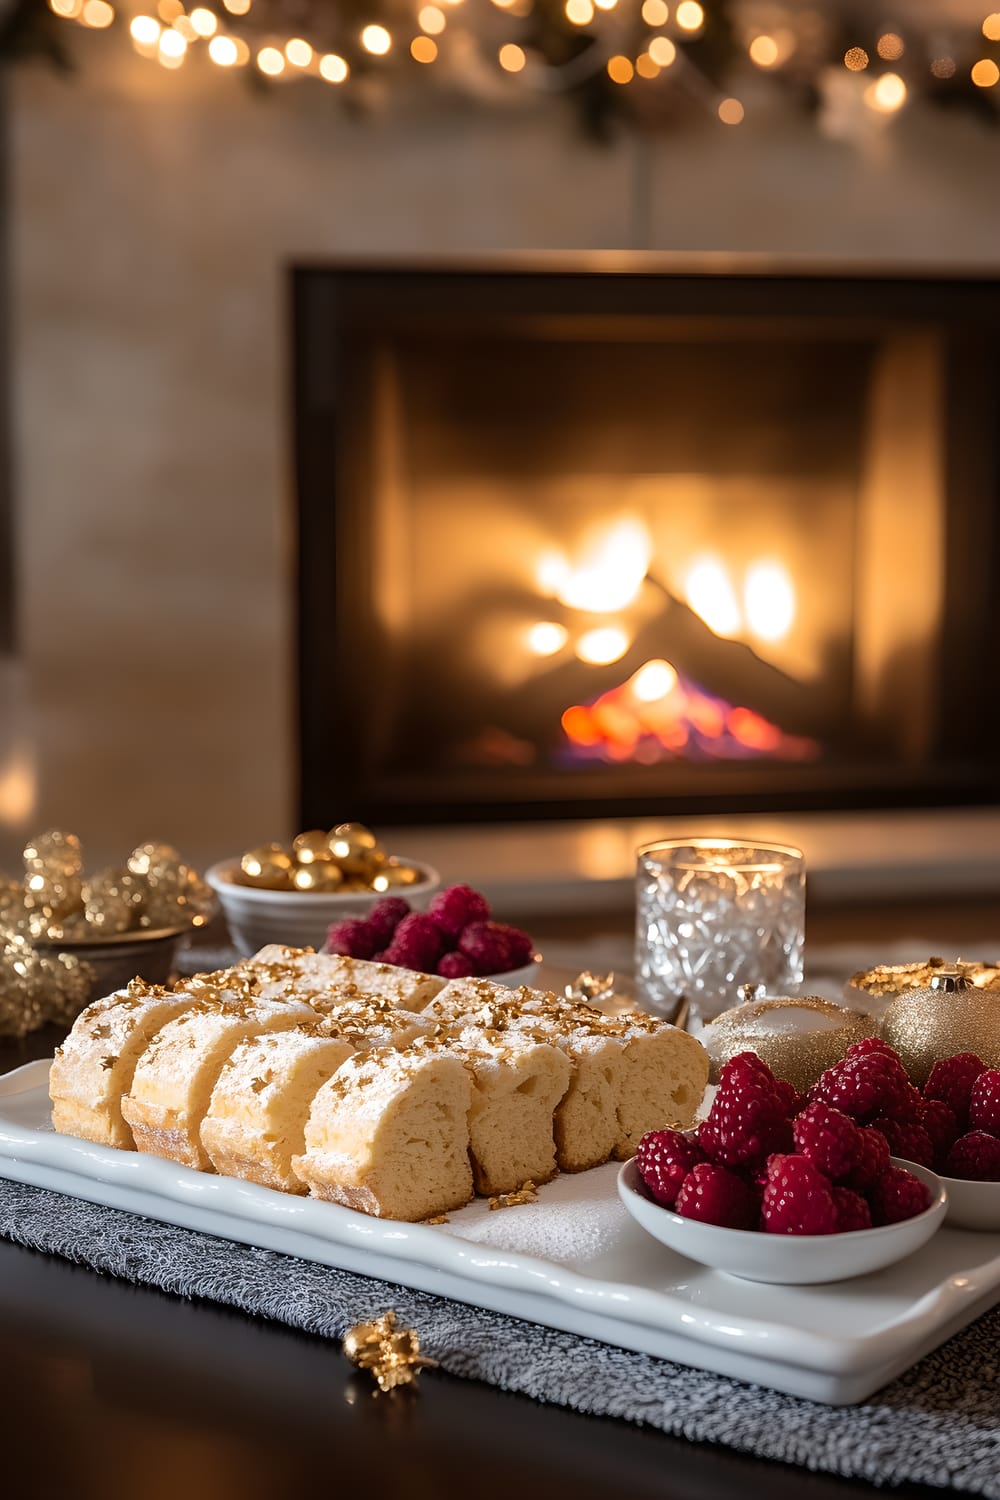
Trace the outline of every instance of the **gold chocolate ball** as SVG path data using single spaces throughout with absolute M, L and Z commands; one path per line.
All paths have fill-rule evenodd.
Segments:
M 330 834 L 322 830 L 312 830 L 298 834 L 293 841 L 292 849 L 294 857 L 300 865 L 307 865 L 318 861 L 331 860 Z
M 241 883 L 268 889 L 281 890 L 291 888 L 293 864 L 292 858 L 281 844 L 270 843 L 249 851 L 243 855 L 240 864 L 241 873 L 240 878 Z
M 335 827 L 328 833 L 328 849 L 346 876 L 367 877 L 384 858 L 375 835 L 363 825 L 356 823 L 345 823 Z
M 851 1044 L 878 1033 L 878 1024 L 872 1017 L 855 1012 L 818 997 L 776 998 L 753 1001 L 726 1011 L 704 1028 L 699 1038 L 708 1052 L 711 1064 L 711 1082 L 717 1082 L 721 1067 L 740 1052 L 751 1051 L 770 1067 L 775 1076 L 788 1081 L 801 1093 L 811 1087 L 825 1070 L 841 1060 Z
M 1000 996 L 994 991 L 969 986 L 952 990 L 928 987 L 905 992 L 892 1001 L 882 1019 L 882 1037 L 897 1051 L 913 1083 L 919 1087 L 923 1086 L 935 1062 L 963 1052 L 975 1052 L 990 1068 L 1000 1068 Z
M 422 872 L 416 867 L 402 863 L 394 857 L 389 857 L 370 880 L 371 888 L 379 892 L 408 887 L 417 884 L 424 878 Z
M 292 875 L 292 880 L 296 889 L 303 892 L 328 893 L 336 891 L 343 886 L 344 876 L 340 866 L 331 859 L 319 859 L 307 864 L 302 864 L 295 868 Z

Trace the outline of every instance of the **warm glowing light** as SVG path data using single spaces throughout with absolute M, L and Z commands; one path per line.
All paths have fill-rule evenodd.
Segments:
M 82 0 L 49 0 L 50 9 L 57 15 L 64 18 L 73 18 L 78 15 L 82 7 Z
M 339 54 L 329 53 L 322 56 L 319 63 L 319 74 L 328 82 L 334 84 L 342 83 L 348 76 L 349 70 L 347 62 Z
M 677 684 L 678 675 L 674 667 L 664 659 L 654 659 L 647 662 L 634 673 L 630 683 L 632 694 L 640 701 L 646 703 L 656 702 L 666 697 Z
M 634 75 L 634 68 L 630 59 L 621 54 L 617 54 L 609 58 L 606 66 L 608 75 L 614 83 L 621 85 L 629 84 Z
M 554 655 L 562 649 L 568 638 L 568 633 L 563 625 L 551 621 L 540 621 L 530 627 L 526 634 L 526 644 L 531 652 L 540 657 L 548 657 Z
M 665 25 L 669 17 L 669 7 L 665 0 L 643 0 L 641 11 L 642 18 L 646 25 L 656 28 Z
M 159 40 L 159 50 L 161 58 L 174 61 L 175 64 L 184 57 L 187 49 L 187 43 L 177 30 L 165 30 Z
M 198 34 L 193 25 L 189 16 L 182 11 L 177 16 L 174 22 L 174 28 L 183 38 L 186 42 L 191 43 L 198 40 Z
M 744 584 L 744 605 L 748 627 L 753 634 L 765 641 L 776 642 L 787 637 L 796 619 L 796 598 L 794 586 L 788 572 L 780 563 L 763 561 L 751 565 L 747 572 Z
M 1000 11 L 989 15 L 985 18 L 982 24 L 982 33 L 985 38 L 991 41 L 1000 41 Z
M 990 88 L 996 85 L 1000 77 L 1000 67 L 991 59 L 986 58 L 978 60 L 973 66 L 970 75 L 973 83 L 980 88 Z
M 591 0 L 566 0 L 565 9 L 566 18 L 573 24 L 582 26 L 587 25 L 594 17 L 594 6 Z
M 17 827 L 34 815 L 37 793 L 37 780 L 34 762 L 25 747 L 15 747 L 5 766 L 0 767 L 0 822 Z
M 391 35 L 385 27 L 377 24 L 368 24 L 362 30 L 360 39 L 363 47 L 371 54 L 380 56 L 388 53 L 392 44 Z
M 582 662 L 592 665 L 606 665 L 620 659 L 627 652 L 630 643 L 626 632 L 619 627 L 609 626 L 591 630 L 579 638 L 575 645 L 576 654 Z
M 637 57 L 635 64 L 635 70 L 643 79 L 651 79 L 658 76 L 661 69 L 648 52 L 644 52 Z
M 190 23 L 199 37 L 207 39 L 215 34 L 218 28 L 218 19 L 214 12 L 205 7 L 196 7 L 190 14 Z
M 720 560 L 710 555 L 696 561 L 689 570 L 685 582 L 685 593 L 689 606 L 717 636 L 733 637 L 739 634 L 742 623 L 741 613 L 727 573 Z
M 570 573 L 570 565 L 564 555 L 553 550 L 543 553 L 538 559 L 535 566 L 535 581 L 540 592 L 547 597 L 557 597 L 565 585 Z
M 300 67 L 308 67 L 313 58 L 313 48 L 308 42 L 301 38 L 293 38 L 287 42 L 284 50 L 286 59 L 293 66 Z
M 856 46 L 846 50 L 844 57 L 844 64 L 851 72 L 859 72 L 864 70 L 868 67 L 870 59 L 868 53 L 862 47 Z
M 578 566 L 567 570 L 556 587 L 556 597 L 567 607 L 594 613 L 614 613 L 632 604 L 638 595 L 649 565 L 651 550 L 649 534 L 640 521 L 627 518 L 591 537 Z
M 114 7 L 105 0 L 85 0 L 79 17 L 85 25 L 94 29 L 104 29 L 110 26 L 115 18 Z
M 958 69 L 954 58 L 947 56 L 943 56 L 934 59 L 931 63 L 930 68 L 931 74 L 936 78 L 944 80 L 952 78 Z
M 131 20 L 130 27 L 130 35 L 135 43 L 144 47 L 152 47 L 156 45 L 160 36 L 161 28 L 159 21 L 153 17 L 145 15 L 138 15 Z
M 412 39 L 410 46 L 410 52 L 415 61 L 424 64 L 429 64 L 435 61 L 438 55 L 438 46 L 431 37 L 423 35 Z
M 876 47 L 879 57 L 888 61 L 895 61 L 902 57 L 905 50 L 905 43 L 899 34 L 892 32 L 888 32 L 879 36 Z
M 161 19 L 169 25 L 173 24 L 180 15 L 184 14 L 184 6 L 181 0 L 159 0 L 157 7 L 157 12 Z
M 673 41 L 668 37 L 660 35 L 652 38 L 649 43 L 648 50 L 650 56 L 659 68 L 666 68 L 673 64 L 677 55 L 677 48 Z
M 515 44 L 509 43 L 504 45 L 499 49 L 498 58 L 501 67 L 506 71 L 515 73 L 524 69 L 527 60 L 526 55 L 522 48 Z
M 618 2 L 618 0 L 593 0 L 597 8 L 606 11 L 610 11 L 614 9 Z
M 226 9 L 232 14 L 242 16 L 249 12 L 251 5 L 251 0 L 223 0 Z
M 865 90 L 865 102 L 874 110 L 884 113 L 891 113 L 901 108 L 907 97 L 907 88 L 903 79 L 896 73 L 885 73 Z
M 251 51 L 250 47 L 246 41 L 240 37 L 234 37 L 232 39 L 237 50 L 236 65 L 241 66 L 245 65 L 250 59 Z
M 267 76 L 277 77 L 285 70 L 285 60 L 281 52 L 276 47 L 264 47 L 257 54 L 256 60 L 259 70 Z
M 418 13 L 418 23 L 423 31 L 433 35 L 442 33 L 447 25 L 445 13 L 437 5 L 424 5 Z
M 682 30 L 694 32 L 700 29 L 704 25 L 705 15 L 703 7 L 695 0 L 682 0 L 675 10 L 675 21 Z
M 759 67 L 767 69 L 773 67 L 779 61 L 780 53 L 778 44 L 772 36 L 763 34 L 754 37 L 749 46 L 749 55 L 754 64 Z
M 234 39 L 227 36 L 216 36 L 210 41 L 208 50 L 211 60 L 219 66 L 224 67 L 230 67 L 236 65 L 239 60 L 239 50 Z
M 738 99 L 731 97 L 722 100 L 718 107 L 718 115 L 720 120 L 727 125 L 739 125 L 745 117 L 744 107 Z

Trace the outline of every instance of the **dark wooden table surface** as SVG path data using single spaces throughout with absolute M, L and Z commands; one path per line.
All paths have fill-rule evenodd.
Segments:
M 872 1500 L 878 1492 L 869 1487 L 743 1457 L 614 1421 L 588 1418 L 434 1372 L 423 1375 L 419 1394 L 376 1398 L 332 1343 L 211 1305 L 191 1303 L 106 1278 L 47 1256 L 0 1242 L 0 1449 L 4 1495 L 32 1500 L 186 1500 L 211 1495 L 216 1500 L 296 1497 L 331 1492 L 415 1500 L 452 1493 L 484 1500 L 573 1495 L 578 1500 L 612 1496 L 743 1500 L 766 1492 L 776 1500 Z M 57 1032 L 0 1045 L 0 1072 L 52 1051 Z M 953 915 L 956 944 L 997 928 L 995 906 L 972 914 L 964 903 Z M 883 913 L 879 929 L 888 939 L 917 931 L 913 906 Z M 823 941 L 870 927 L 871 913 L 826 918 Z M 911 1485 L 892 1492 L 903 1497 L 941 1492 Z

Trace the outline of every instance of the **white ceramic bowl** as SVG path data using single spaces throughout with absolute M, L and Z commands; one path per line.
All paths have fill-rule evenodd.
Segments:
M 514 989 L 524 986 L 533 987 L 537 984 L 538 965 L 542 962 L 541 955 L 536 953 L 529 964 L 517 969 L 486 977 L 491 982 Z
M 1000 1231 L 1000 1182 L 974 1181 L 942 1176 L 948 1199 L 947 1222 L 951 1227 L 983 1231 Z
M 280 943 L 295 947 L 323 948 L 331 924 L 348 917 L 365 917 L 373 905 L 387 893 L 369 892 L 323 893 L 268 890 L 236 883 L 239 860 L 227 860 L 216 864 L 206 871 L 205 878 L 219 896 L 233 942 L 247 956 L 268 943 Z M 438 872 L 425 863 L 400 856 L 403 861 L 420 869 L 425 877 L 414 885 L 388 893 L 403 896 L 414 910 L 425 910 L 440 884 Z
M 915 1252 L 935 1233 L 947 1213 L 948 1195 L 940 1179 L 933 1173 L 915 1165 L 893 1160 L 921 1179 L 932 1192 L 931 1206 L 922 1213 L 901 1223 L 869 1229 L 822 1236 L 792 1236 L 726 1228 L 685 1218 L 656 1203 L 647 1194 L 634 1159 L 624 1164 L 618 1176 L 619 1195 L 627 1211 L 647 1232 L 676 1252 L 702 1264 L 751 1281 L 790 1285 L 805 1285 L 839 1281 L 881 1270 Z

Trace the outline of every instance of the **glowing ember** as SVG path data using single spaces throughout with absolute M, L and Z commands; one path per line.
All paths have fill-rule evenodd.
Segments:
M 789 735 L 755 711 L 712 695 L 659 659 L 644 664 L 630 679 L 586 704 L 570 706 L 560 717 L 566 742 L 559 755 L 560 761 L 637 762 L 647 765 L 670 759 L 703 760 L 740 760 L 760 757 L 789 761 L 805 761 L 818 758 L 822 747 L 812 739 Z

